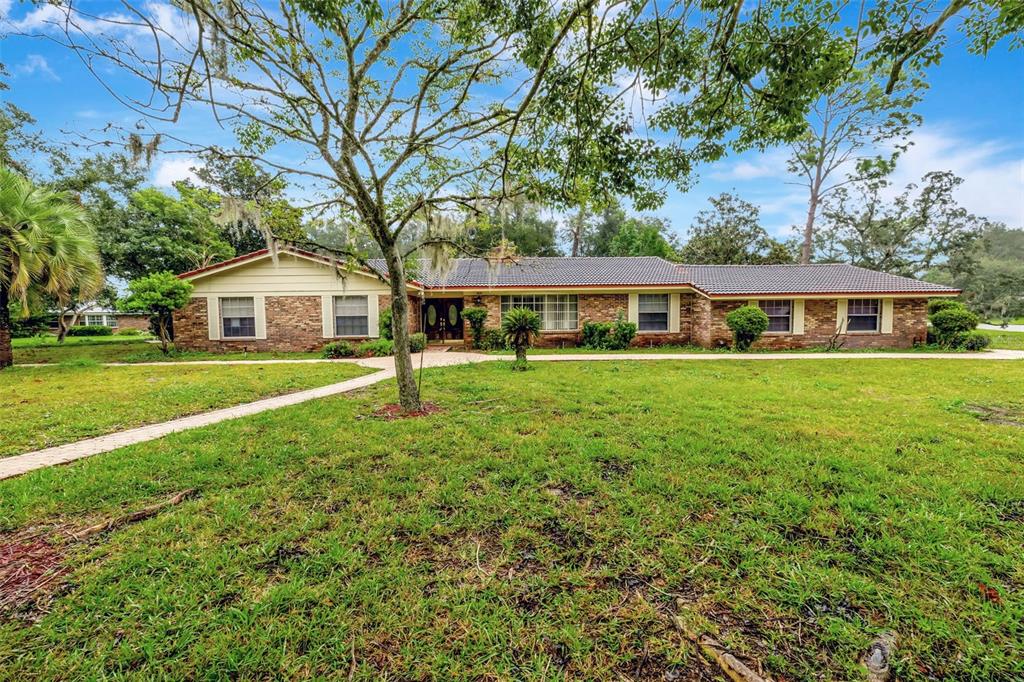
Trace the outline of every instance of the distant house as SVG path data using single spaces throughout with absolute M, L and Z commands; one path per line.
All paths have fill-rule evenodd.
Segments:
M 81 310 L 76 318 L 71 314 L 65 314 L 65 319 L 70 323 L 74 317 L 74 326 L 88 325 L 93 326 L 110 326 L 114 332 L 129 328 L 144 330 L 149 329 L 149 316 L 143 313 L 125 313 L 93 302 Z M 50 325 L 56 327 L 56 319 Z
M 469 336 L 461 311 L 472 305 L 488 308 L 487 327 L 499 327 L 504 312 L 515 307 L 532 308 L 543 318 L 538 346 L 570 346 L 579 343 L 582 326 L 588 321 L 613 321 L 620 315 L 639 325 L 634 345 L 691 344 L 716 348 L 732 340 L 724 318 L 729 311 L 747 304 L 760 306 L 769 316 L 770 326 L 756 348 L 800 348 L 824 345 L 837 337 L 845 347 L 909 347 L 927 338 L 926 303 L 929 297 L 959 295 L 956 289 L 842 264 L 738 266 L 680 265 L 655 257 L 591 258 L 523 258 L 496 264 L 485 259 L 456 259 L 448 273 L 432 272 L 424 262 L 409 275 L 410 330 L 425 332 L 432 342 L 458 342 Z M 320 255 L 288 248 L 280 252 L 276 264 L 265 249 L 180 275 L 194 284 L 192 303 L 174 315 L 175 340 L 178 347 L 217 350 L 313 350 L 336 338 L 360 340 L 379 336 L 378 312 L 391 304 L 383 262 L 371 262 L 365 271 L 346 271 Z

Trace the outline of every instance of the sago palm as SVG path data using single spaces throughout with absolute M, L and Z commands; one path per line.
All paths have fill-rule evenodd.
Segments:
M 63 194 L 37 187 L 23 177 L 8 168 L 0 167 L 0 369 L 12 363 L 9 305 L 12 300 L 20 303 L 23 311 L 27 313 L 29 293 L 32 288 L 64 304 L 72 295 L 89 296 L 101 289 L 103 279 L 98 250 L 86 210 Z
M 535 336 L 540 332 L 541 324 L 540 316 L 534 311 L 526 308 L 513 308 L 504 315 L 502 322 L 502 330 L 508 344 L 514 348 L 516 353 L 516 361 L 512 369 L 519 370 L 525 370 L 527 365 L 526 351 Z

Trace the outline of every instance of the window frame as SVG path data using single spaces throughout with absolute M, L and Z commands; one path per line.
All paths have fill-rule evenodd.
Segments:
M 758 306 L 769 317 L 769 326 L 764 334 L 776 334 L 785 335 L 793 333 L 794 311 L 794 303 L 792 299 L 769 299 L 765 300 L 757 300 Z M 766 306 L 772 306 L 778 304 L 786 304 L 788 312 L 784 315 L 767 311 Z M 786 329 L 771 329 L 771 323 L 773 318 L 777 319 L 784 318 L 787 320 Z
M 370 338 L 370 299 L 369 295 L 335 295 L 331 297 L 332 323 L 333 330 L 335 338 Z M 339 299 L 362 299 L 365 303 L 365 327 L 366 333 L 346 334 L 340 333 L 340 327 L 339 322 L 340 318 L 354 319 L 358 319 L 364 316 L 358 315 L 338 315 L 338 309 Z
M 849 334 L 878 334 L 881 332 L 882 302 L 881 298 L 862 298 L 860 299 L 847 299 L 846 326 L 846 332 Z M 853 318 L 863 319 L 874 318 L 874 327 L 871 329 L 853 329 L 851 325 Z M 872 314 L 859 312 L 854 314 L 852 311 L 855 303 L 871 303 L 874 302 L 875 312 Z
M 88 326 L 100 326 L 117 327 L 116 316 L 103 313 L 86 313 L 84 316 L 84 320 L 81 324 Z M 99 318 L 100 322 L 90 322 L 90 318 Z
M 669 333 L 671 328 L 671 304 L 672 298 L 671 294 L 665 293 L 641 293 L 637 295 L 637 333 L 650 333 L 654 334 L 663 333 Z M 644 315 L 661 315 L 664 314 L 665 318 L 664 328 L 644 328 Z M 645 296 L 650 301 L 651 298 L 664 298 L 665 304 L 664 312 L 660 311 L 644 311 L 643 309 Z
M 506 313 L 513 308 L 523 307 L 537 312 L 541 319 L 541 333 L 556 333 L 575 332 L 579 331 L 579 296 L 575 294 L 503 294 L 500 298 L 500 318 L 503 320 Z M 547 326 L 551 320 L 559 321 L 563 324 L 571 326 Z
M 253 340 L 258 338 L 256 307 L 256 296 L 224 296 L 218 298 L 218 312 L 220 324 L 220 336 L 221 340 Z M 227 319 L 248 320 L 250 316 L 234 316 L 226 317 L 224 313 L 224 302 L 231 300 L 250 300 L 252 304 L 252 335 L 232 335 L 227 333 L 228 329 L 225 323 Z

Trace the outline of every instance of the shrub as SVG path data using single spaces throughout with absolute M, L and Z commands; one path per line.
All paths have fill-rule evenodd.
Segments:
M 393 340 L 392 309 L 389 307 L 380 310 L 378 321 L 379 332 L 381 339 Z
M 611 334 L 612 328 L 612 323 L 606 322 L 587 322 L 583 325 L 582 332 L 582 345 L 587 348 L 592 349 L 599 350 L 608 348 L 608 339 Z
M 989 346 L 991 342 L 990 337 L 978 331 L 972 331 L 966 333 L 963 338 L 962 347 L 970 351 L 979 351 L 983 350 Z
M 953 348 L 962 347 L 967 333 L 975 329 L 979 321 L 978 316 L 970 311 L 961 303 L 956 302 L 951 306 L 944 306 L 929 316 L 936 339 L 939 344 Z
M 481 350 L 495 351 L 502 350 L 508 350 L 504 335 L 501 329 L 492 328 L 490 329 L 484 329 L 479 346 Z
M 115 334 L 118 336 L 140 336 L 144 333 L 141 329 L 133 328 L 124 328 L 126 329 L 121 329 Z
M 114 333 L 110 327 L 102 325 L 79 325 L 70 328 L 67 333 L 68 336 L 110 336 Z
M 535 311 L 525 308 L 513 308 L 506 313 L 502 322 L 502 329 L 506 342 L 516 351 L 516 360 L 513 366 L 513 370 L 524 371 L 527 367 L 526 351 L 535 336 L 541 329 L 541 318 Z
M 626 321 L 620 310 L 617 320 L 613 323 L 605 322 L 588 322 L 584 324 L 582 332 L 582 345 L 587 348 L 599 350 L 622 350 L 627 348 L 637 333 L 637 324 Z
M 769 324 L 769 319 L 766 313 L 756 306 L 745 305 L 726 314 L 726 323 L 733 333 L 735 350 L 744 351 L 749 349 L 767 329 Z
M 393 341 L 381 338 L 376 340 L 368 341 L 361 344 L 358 348 L 359 355 L 373 357 L 385 357 L 393 354 L 394 348 Z
M 482 307 L 470 307 L 463 310 L 463 318 L 469 322 L 473 339 L 473 346 L 481 349 L 483 340 L 484 328 L 488 312 L 486 308 Z
M 636 335 L 638 328 L 636 324 L 625 320 L 620 310 L 617 319 L 612 328 L 609 340 L 609 348 L 613 350 L 622 350 L 628 348 L 631 342 Z
M 355 347 L 348 341 L 341 340 L 326 344 L 321 351 L 324 358 L 333 359 L 353 357 L 356 352 Z
M 410 348 L 410 352 L 415 353 L 421 352 L 427 347 L 427 338 L 425 333 L 415 333 L 410 336 L 409 344 Z
M 947 298 L 929 299 L 927 306 L 927 313 L 930 316 L 944 309 L 949 308 L 963 307 L 962 302 Z

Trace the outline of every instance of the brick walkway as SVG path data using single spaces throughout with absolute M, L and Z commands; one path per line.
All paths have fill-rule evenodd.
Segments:
M 201 361 L 158 363 L 135 363 L 151 365 L 208 364 L 228 365 L 333 362 L 352 362 L 378 371 L 364 376 L 325 386 L 212 411 L 32 452 L 0 459 L 0 480 L 38 469 L 65 463 L 138 443 L 156 439 L 169 434 L 351 391 L 378 383 L 395 376 L 392 357 L 343 361 L 310 359 L 296 360 L 230 361 Z M 1003 361 L 1024 359 L 1024 351 L 1004 350 L 1000 349 L 979 353 L 888 353 L 882 352 L 860 353 L 681 353 L 565 354 L 530 354 L 529 361 L 624 361 L 690 360 L 701 361 L 740 360 L 773 361 L 854 359 L 861 360 L 881 359 L 926 360 L 945 359 Z M 422 355 L 423 367 L 428 368 L 515 359 L 510 355 L 492 355 L 458 352 L 427 352 Z M 415 355 L 414 366 L 419 367 L 421 356 Z

